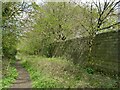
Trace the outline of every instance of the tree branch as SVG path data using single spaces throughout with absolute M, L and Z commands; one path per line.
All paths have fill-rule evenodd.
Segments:
M 108 29 L 116 25 L 120 24 L 120 22 L 118 22 L 116 23 L 106 27 L 104 27 L 98 30 L 100 30 Z

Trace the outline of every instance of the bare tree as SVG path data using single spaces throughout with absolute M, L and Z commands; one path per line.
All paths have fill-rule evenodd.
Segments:
M 89 51 L 89 56 L 88 54 L 89 60 L 93 60 L 92 59 L 91 53 L 94 39 L 97 33 L 97 32 L 106 30 L 106 29 L 108 30 L 115 27 L 116 28 L 119 23 L 120 25 L 120 22 L 119 22 L 112 17 L 117 17 L 117 15 L 116 10 L 115 12 L 117 6 L 120 2 L 120 1 L 114 0 L 109 0 L 111 1 L 105 0 L 103 1 L 105 2 L 101 2 L 100 0 L 97 1 L 93 0 L 92 3 L 88 4 L 89 5 L 84 4 L 83 6 L 85 6 L 87 8 L 85 12 L 87 12 L 87 21 L 85 17 L 83 20 L 84 22 L 81 21 L 80 24 L 88 33 L 89 35 L 88 41 Z M 81 8 L 81 4 L 79 4 L 73 1 L 73 2 Z M 88 24 L 89 22 L 89 25 L 86 25 L 85 21 L 84 21 L 85 19 Z M 113 19 L 112 20 L 112 21 L 109 20 Z

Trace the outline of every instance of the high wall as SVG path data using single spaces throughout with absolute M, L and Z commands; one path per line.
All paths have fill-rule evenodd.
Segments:
M 102 72 L 109 73 L 115 75 L 117 72 L 118 74 L 118 63 L 120 63 L 120 60 L 118 58 L 118 40 L 120 37 L 120 31 L 118 32 L 112 31 L 114 32 L 109 32 L 105 33 L 97 34 L 97 36 L 95 37 L 92 49 L 92 60 L 88 62 L 88 52 L 89 48 L 87 43 L 88 39 L 87 37 L 83 38 L 78 38 L 65 41 L 61 42 L 57 42 L 51 45 L 50 55 L 53 56 L 57 57 L 60 56 L 66 57 L 70 60 L 72 60 L 76 65 L 76 63 L 81 65 L 83 66 L 87 66 L 92 67 L 97 70 L 100 71 L 104 71 Z

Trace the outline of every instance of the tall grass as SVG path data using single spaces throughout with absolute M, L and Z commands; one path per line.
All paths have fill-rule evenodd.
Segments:
M 117 80 L 111 78 L 107 76 L 94 73 L 94 71 L 90 68 L 85 69 L 80 66 L 76 65 L 75 66 L 72 62 L 62 58 L 49 58 L 33 55 L 35 56 L 22 56 L 22 62 L 23 66 L 27 69 L 30 74 L 32 82 L 32 86 L 35 88 L 86 88 L 116 88 L 117 86 Z

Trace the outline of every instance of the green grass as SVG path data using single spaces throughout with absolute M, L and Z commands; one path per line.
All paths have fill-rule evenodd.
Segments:
M 2 77 L 2 60 L 0 60 L 0 90 L 1 90 L 2 86 L 2 79 L 1 81 Z
M 51 78 L 48 76 L 34 70 L 33 68 L 29 67 L 30 66 L 26 63 L 24 63 L 23 66 L 29 69 L 26 69 L 29 71 L 32 81 L 32 87 L 35 88 L 54 88 L 59 86 L 59 85 L 55 79 Z
M 112 88 L 117 87 L 117 80 L 104 75 L 96 74 L 93 72 L 95 71 L 90 68 L 84 69 L 80 66 L 76 65 L 75 66 L 72 62 L 62 58 L 49 58 L 37 56 L 22 56 L 22 62 L 23 66 L 27 69 L 30 74 L 30 75 L 32 82 L 32 86 L 35 88 L 86 88 L 84 87 L 91 88 Z
M 27 59 L 31 59 L 29 60 L 28 61 L 24 60 L 26 61 L 23 61 L 23 65 L 29 72 L 32 80 L 32 84 L 34 88 L 57 88 L 55 87 L 60 88 L 73 86 L 74 81 L 73 83 L 72 81 L 74 80 L 72 76 L 70 76 L 70 74 L 64 69 L 69 67 L 63 67 L 69 65 L 66 61 L 62 60 L 64 61 L 58 60 L 60 59 L 52 58 L 53 59 L 49 58 L 37 57 L 36 58 L 34 57 L 32 57 L 28 58 L 27 56 Z M 34 59 L 32 58 L 36 59 L 34 60 L 30 60 L 32 59 Z M 71 77 L 71 82 L 69 82 L 70 80 Z M 36 63 L 38 63 L 37 65 L 36 67 Z M 40 62 L 39 60 L 40 58 Z M 31 62 L 28 62 L 29 61 Z
M 5 60 L 1 63 L 3 64 L 2 67 L 3 65 L 2 70 L 3 68 L 2 73 L 2 80 L 0 80 L 1 84 L 2 82 L 2 87 L 0 87 L 1 88 L 9 88 L 12 83 L 12 81 L 13 83 L 18 75 L 18 73 L 16 69 L 16 68 L 9 64 L 14 63 L 9 61 L 11 60 Z

